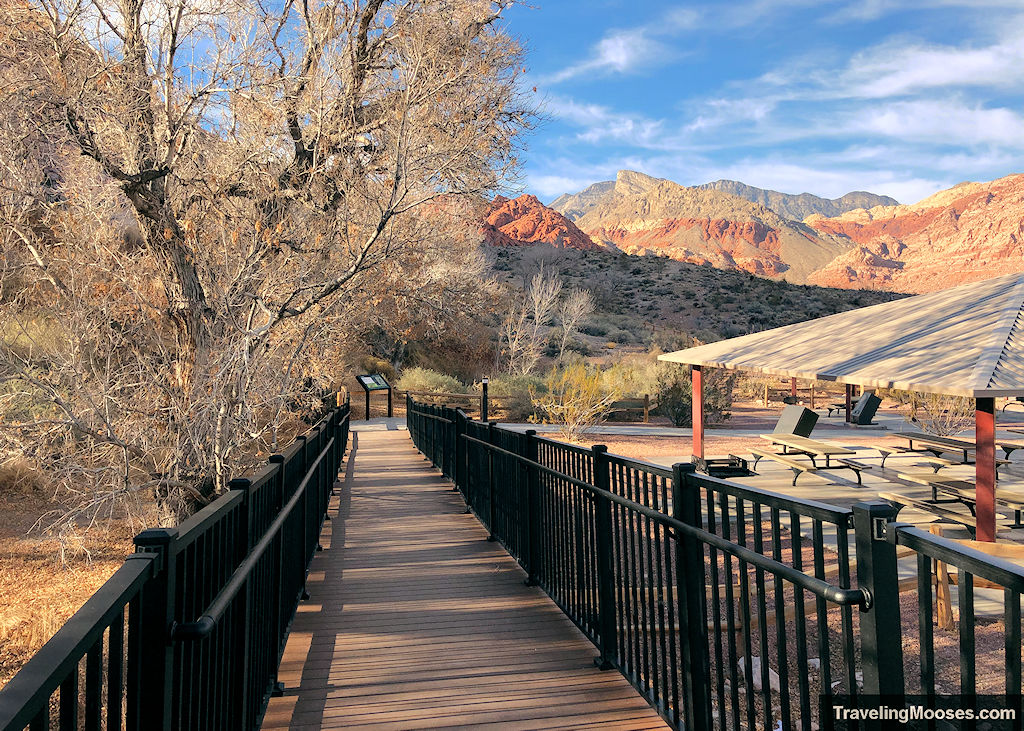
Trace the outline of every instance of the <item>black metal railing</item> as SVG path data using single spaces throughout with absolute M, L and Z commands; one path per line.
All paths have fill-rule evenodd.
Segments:
M 335 478 L 348 445 L 350 404 L 332 410 L 283 454 L 270 456 L 267 466 L 250 476 L 231 480 L 229 491 L 175 528 L 146 530 L 135 538 L 137 550 L 0 692 L 0 730 L 47 729 L 55 721 L 60 729 L 190 729 L 258 729 L 270 695 L 277 689 L 277 671 L 291 620 L 304 593 L 307 570 L 315 552 Z
M 1020 593 L 1024 588 L 1022 569 L 894 522 L 896 510 L 884 501 L 863 502 L 850 509 L 775 493 L 695 473 L 691 465 L 677 464 L 671 469 L 610 454 L 601 445 L 588 449 L 468 419 L 461 410 L 410 401 L 406 405 L 413 443 L 450 479 L 494 539 L 501 542 L 526 570 L 528 583 L 539 585 L 599 648 L 599 665 L 618 669 L 674 728 L 835 728 L 835 718 L 827 706 L 836 695 L 854 703 L 860 695 L 897 697 L 920 690 L 904 681 L 904 657 L 900 608 L 907 570 L 917 566 L 921 631 L 920 688 L 935 693 L 927 678 L 936 661 L 930 630 L 934 561 L 961 567 L 959 654 L 974 656 L 972 574 L 1004 587 L 1005 693 L 1020 697 L 1021 679 Z M 972 659 L 956 691 L 976 692 Z M 897 544 L 914 552 L 898 559 Z

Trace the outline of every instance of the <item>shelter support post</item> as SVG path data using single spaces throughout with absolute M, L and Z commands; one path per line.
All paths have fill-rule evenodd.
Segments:
M 976 398 L 976 504 L 977 540 L 991 542 L 995 540 L 995 494 L 996 476 L 995 453 L 995 416 L 994 397 Z
M 702 370 L 702 366 L 692 365 L 691 369 L 692 389 L 692 452 L 694 456 L 704 458 L 704 402 Z
M 797 395 L 797 378 L 792 376 L 790 386 L 791 396 L 795 398 Z
M 845 420 L 847 423 L 851 422 L 852 416 L 852 394 L 853 386 L 849 384 L 845 384 Z

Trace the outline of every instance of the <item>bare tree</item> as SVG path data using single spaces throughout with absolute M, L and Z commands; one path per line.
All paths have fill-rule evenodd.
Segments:
M 94 507 L 155 492 L 169 522 L 223 488 L 232 471 L 279 445 L 279 430 L 318 405 L 353 324 L 388 308 L 403 315 L 417 303 L 442 313 L 441 299 L 471 289 L 471 278 L 449 276 L 457 261 L 472 261 L 475 241 L 445 248 L 445 240 L 468 225 L 456 198 L 487 194 L 515 172 L 517 134 L 529 124 L 530 112 L 518 95 L 521 50 L 495 23 L 508 3 L 479 0 L 360 0 L 265 4 L 227 0 L 33 0 L 0 5 L 0 239 L 3 273 L 0 289 L 0 450 L 28 454 Z
M 559 303 L 558 312 L 562 330 L 559 351 L 559 359 L 563 358 L 568 345 L 573 337 L 578 331 L 580 324 L 594 312 L 594 303 L 593 298 L 589 290 L 574 287 Z
M 527 375 L 533 371 L 541 357 L 548 329 L 558 308 L 559 296 L 563 287 L 562 281 L 554 272 L 546 271 L 542 265 L 533 277 L 522 298 L 515 301 L 502 322 L 502 336 L 507 352 L 507 367 L 510 374 Z

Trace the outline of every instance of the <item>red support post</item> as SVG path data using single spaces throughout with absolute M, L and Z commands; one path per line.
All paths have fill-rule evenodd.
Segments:
M 692 389 L 692 452 L 694 456 L 704 458 L 704 408 L 702 367 L 694 365 L 691 369 Z
M 797 395 L 797 378 L 792 376 L 791 381 L 791 396 L 795 398 Z
M 976 398 L 976 453 L 975 457 L 976 475 L 976 501 L 977 541 L 995 542 L 995 498 L 996 476 L 995 453 L 995 415 L 994 398 Z
M 850 384 L 845 384 L 845 420 L 848 424 L 852 419 L 852 394 L 853 386 Z

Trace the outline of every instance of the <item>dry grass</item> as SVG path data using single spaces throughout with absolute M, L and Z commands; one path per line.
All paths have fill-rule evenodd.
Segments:
M 132 550 L 131 537 L 126 529 L 114 527 L 101 536 L 99 531 L 86 537 L 73 538 L 64 542 L 32 532 L 32 528 L 40 515 L 55 507 L 35 472 L 24 464 L 8 463 L 0 467 L 0 686 L 4 685 L 21 667 L 113 573 Z M 62 552 L 67 562 L 61 562 Z

